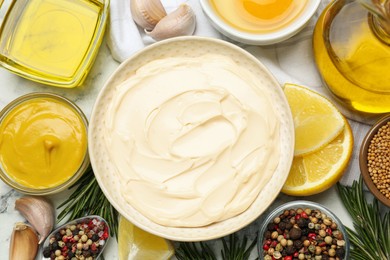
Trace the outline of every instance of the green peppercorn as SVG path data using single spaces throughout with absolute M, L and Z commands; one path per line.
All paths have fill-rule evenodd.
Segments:
M 279 259 L 283 256 L 282 255 L 279 251 L 275 251 L 273 254 L 273 256 L 275 259 Z
M 315 246 L 311 244 L 310 246 L 309 244 L 308 251 L 313 254 L 314 254 L 316 250 L 316 247 Z

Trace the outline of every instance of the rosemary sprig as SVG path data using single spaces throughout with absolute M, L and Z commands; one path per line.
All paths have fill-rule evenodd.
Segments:
M 237 236 L 234 234 L 229 236 L 229 244 L 226 242 L 224 238 L 222 238 L 223 248 L 223 250 L 221 250 L 222 259 L 235 260 L 240 260 L 249 259 L 252 250 L 256 244 L 257 240 L 257 235 L 256 237 L 248 247 L 247 246 L 247 241 L 248 241 L 246 236 L 243 237 L 241 244 L 239 242 Z
M 178 260 L 195 260 L 199 259 L 210 260 L 217 260 L 216 256 L 212 250 L 206 243 L 202 242 L 181 242 L 179 246 L 175 251 L 175 255 Z
M 382 215 L 379 209 L 379 203 L 375 197 L 371 203 L 368 202 L 364 194 L 363 187 L 363 181 L 361 177 L 358 182 L 354 181 L 351 187 L 345 186 L 338 183 L 337 188 L 343 203 L 352 218 L 355 231 L 347 227 L 346 228 L 348 234 L 352 245 L 351 255 L 351 259 L 364 260 L 385 260 L 390 259 L 390 213 L 388 212 Z
M 57 209 L 66 206 L 59 214 L 56 221 L 59 222 L 67 216 L 69 215 L 69 219 L 73 219 L 83 217 L 89 215 L 98 215 L 104 218 L 109 223 L 111 236 L 117 237 L 118 227 L 118 214 L 114 207 L 110 203 L 105 196 L 99 186 L 92 170 L 92 169 L 87 172 L 73 185 L 69 189 L 77 187 L 70 196 L 70 197 L 57 207 Z
M 240 244 L 237 234 L 229 235 L 229 243 L 223 238 L 221 239 L 223 247 L 221 251 L 221 255 L 222 259 L 227 260 L 248 260 L 252 250 L 256 244 L 257 240 L 257 236 L 248 247 L 248 238 L 244 236 Z M 214 260 L 218 259 L 214 251 L 209 247 L 207 243 L 203 242 L 182 242 L 176 250 L 175 255 L 178 260 Z

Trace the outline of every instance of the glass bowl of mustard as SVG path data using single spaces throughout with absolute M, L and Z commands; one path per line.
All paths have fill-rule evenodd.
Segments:
M 259 231 L 258 240 L 258 245 L 259 259 L 263 260 L 282 259 L 332 259 L 349 259 L 350 249 L 350 244 L 347 232 L 342 222 L 334 213 L 324 206 L 318 203 L 304 200 L 298 200 L 285 203 L 273 209 L 266 215 Z
M 92 66 L 103 38 L 107 22 L 109 7 L 109 0 L 12 0 L 8 7 L 1 7 L 7 11 L 0 29 L 0 65 L 12 72 L 25 78 L 48 85 L 66 88 L 71 88 L 81 85 Z
M 61 96 L 50 93 L 32 93 L 20 97 L 8 104 L 0 113 L 0 179 L 19 192 L 31 195 L 46 195 L 60 192 L 75 183 L 90 167 L 90 162 L 88 152 L 87 137 L 88 121 L 81 109 L 71 101 Z

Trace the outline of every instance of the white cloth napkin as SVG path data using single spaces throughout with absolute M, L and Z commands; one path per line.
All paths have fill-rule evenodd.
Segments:
M 237 43 L 224 36 L 214 29 L 205 16 L 198 0 L 161 0 L 168 14 L 174 10 L 181 3 L 187 3 L 192 7 L 195 13 L 197 22 L 196 26 L 195 35 L 223 39 L 235 43 L 245 49 L 256 57 L 265 64 L 282 86 L 286 82 L 304 85 L 326 96 L 330 99 L 333 99 L 324 87 L 315 65 L 312 52 L 312 35 L 315 23 L 319 15 L 330 0 L 322 0 L 317 12 L 306 27 L 298 34 L 291 38 L 281 43 L 267 46 L 253 46 Z M 111 51 L 112 55 L 118 62 L 122 62 L 136 52 L 148 45 L 154 43 L 154 40 L 145 34 L 142 29 L 138 27 L 131 18 L 130 5 L 130 0 L 115 0 L 111 2 L 110 19 L 107 43 Z M 349 166 L 341 180 L 342 184 L 349 185 L 360 176 L 360 172 L 358 161 L 360 146 L 372 120 L 367 119 L 368 124 L 360 123 L 354 120 L 354 115 L 342 107 L 338 106 L 342 113 L 348 117 L 354 134 L 354 148 L 352 158 Z M 333 102 L 337 105 L 337 101 Z

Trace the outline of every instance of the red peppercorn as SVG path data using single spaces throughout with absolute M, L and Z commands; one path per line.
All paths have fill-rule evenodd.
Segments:
M 326 230 L 325 230 L 328 235 L 332 235 L 332 229 L 330 228 L 326 228 Z
M 308 218 L 308 214 L 307 216 L 306 212 L 302 212 L 301 215 L 302 218 Z
M 284 257 L 284 260 L 292 260 L 293 259 L 292 256 L 288 256 Z
M 268 251 L 269 249 L 269 245 L 265 244 L 263 246 L 263 250 Z
M 299 256 L 299 252 L 295 252 L 293 256 L 295 257 L 293 258 L 297 258 Z
M 326 243 L 324 242 L 322 242 L 317 245 L 321 247 L 327 246 L 326 245 Z
M 94 242 L 91 246 L 91 250 L 94 251 L 97 249 L 96 245 Z
M 273 242 L 272 240 L 270 247 L 275 248 L 278 243 L 278 241 L 274 240 Z
M 315 233 L 310 233 L 309 232 L 308 237 L 310 240 L 315 240 L 317 236 Z
M 296 214 L 295 217 L 296 221 L 297 220 L 301 218 L 301 215 L 300 214 Z

